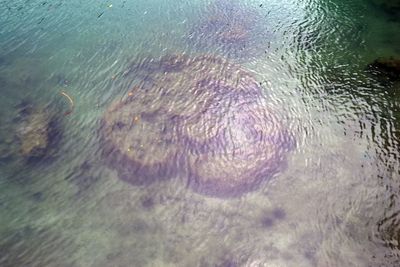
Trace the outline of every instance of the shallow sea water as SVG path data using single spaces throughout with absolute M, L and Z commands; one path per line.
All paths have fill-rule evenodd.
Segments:
M 0 266 L 55 266 L 59 267 L 108 266 L 398 266 L 400 244 L 399 197 L 400 84 L 383 85 L 365 71 L 366 66 L 378 57 L 400 56 L 400 20 L 388 15 L 381 7 L 382 1 L 325 1 L 315 0 L 263 1 L 237 1 L 233 4 L 226 0 L 192 1 L 153 0 L 149 1 L 83 1 L 3 0 L 0 4 L 0 115 Z M 137 186 L 122 181 L 115 170 L 104 164 L 100 128 L 101 121 L 110 103 L 124 97 L 130 92 L 135 73 L 130 67 L 135 63 L 173 54 L 193 57 L 204 54 L 218 56 L 249 70 L 260 84 L 268 106 L 294 138 L 295 143 L 278 170 L 255 189 L 236 197 L 222 198 L 200 194 L 190 189 L 182 176 Z M 24 159 L 15 141 L 18 129 L 18 108 L 23 103 L 29 103 L 50 113 L 57 121 L 55 140 L 44 156 L 33 160 Z M 234 20 L 251 22 L 251 38 L 237 46 L 215 41 L 213 30 L 199 37 L 201 26 L 216 7 L 221 9 Z M 73 99 L 74 107 L 69 115 L 69 101 L 62 91 Z

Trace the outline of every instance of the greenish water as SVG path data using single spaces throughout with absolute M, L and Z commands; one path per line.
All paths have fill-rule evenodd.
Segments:
M 55 266 L 59 267 L 106 266 L 399 266 L 399 189 L 400 83 L 382 84 L 364 68 L 378 57 L 400 57 L 400 19 L 382 7 L 383 0 L 358 1 L 244 1 L 136 1 L 66 1 L 0 1 L 0 153 L 0 266 Z M 183 54 L 191 59 L 207 54 L 229 61 L 252 74 L 259 84 L 265 99 L 264 106 L 273 111 L 280 124 L 293 136 L 293 143 L 276 171 L 255 187 L 238 196 L 226 198 L 199 193 L 191 188 L 189 178 L 183 175 L 146 184 L 135 185 L 122 180 L 117 170 L 105 162 L 101 125 L 112 104 L 128 95 L 139 75 L 133 67 L 141 62 L 158 62 L 163 56 Z M 30 106 L 54 119 L 54 136 L 42 156 L 31 160 L 23 155 L 21 135 L 21 106 Z M 237 35 L 221 35 L 218 31 L 226 25 L 212 22 L 216 11 L 224 13 L 232 25 L 245 25 Z M 69 115 L 70 101 L 62 92 L 73 98 L 74 107 Z

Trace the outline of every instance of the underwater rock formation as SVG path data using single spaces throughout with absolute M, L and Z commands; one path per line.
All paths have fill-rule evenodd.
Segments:
M 221 58 L 207 55 L 192 58 L 182 55 L 164 57 L 157 61 L 143 61 L 136 65 L 132 65 L 126 75 L 132 74 L 134 78 L 132 89 L 127 96 L 112 103 L 104 115 L 101 128 L 101 134 L 104 145 L 103 154 L 109 167 L 117 170 L 120 179 L 133 184 L 145 184 L 179 175 L 186 178 L 189 187 L 203 194 L 222 197 L 237 196 L 256 188 L 259 183 L 269 178 L 284 166 L 286 152 L 292 148 L 294 143 L 293 138 L 279 121 L 274 112 L 268 108 L 262 93 L 262 89 L 252 74 L 241 67 Z
M 60 133 L 59 124 L 52 112 L 47 108 L 38 107 L 28 100 L 25 100 L 16 106 L 16 115 L 7 123 L 7 127 L 3 127 L 1 136 L 3 140 L 0 141 L 0 160 L 4 160 L 19 157 L 29 160 L 41 158 L 49 156 L 51 151 L 58 142 L 61 136 Z
M 381 8 L 390 16 L 391 20 L 395 21 L 399 21 L 400 19 L 400 1 L 398 0 L 384 0 L 382 4 L 381 2 Z
M 391 210 L 388 209 L 384 216 L 377 222 L 376 227 L 369 238 L 384 248 L 384 250 L 378 252 L 377 254 L 385 259 L 386 266 L 400 266 L 400 261 L 398 256 L 398 252 L 400 248 L 400 230 L 399 215 L 397 211 Z M 392 198 L 389 202 L 394 203 L 395 198 Z M 395 207 L 395 205 L 389 207 Z
M 17 130 L 17 135 L 20 142 L 20 152 L 23 157 L 38 157 L 43 156 L 45 152 L 48 147 L 49 141 L 49 117 L 45 112 L 41 111 L 37 111 L 27 116 L 27 117 L 20 125 Z
M 263 18 L 257 9 L 246 6 L 242 6 L 238 3 L 224 0 L 216 0 L 210 4 L 206 10 L 202 14 L 201 20 L 193 25 L 189 37 L 190 43 L 200 50 L 207 50 L 214 49 L 220 52 L 225 56 L 241 60 L 247 59 L 263 54 L 268 45 L 268 41 L 272 35 L 262 28 L 260 21 Z
M 400 228 L 399 219 L 396 213 L 392 216 L 389 216 L 384 218 L 380 221 L 378 223 L 378 233 L 380 234 L 380 238 L 384 241 L 385 245 L 391 248 L 395 248 L 400 249 Z
M 20 119 L 16 131 L 16 135 L 20 147 L 19 149 L 20 155 L 26 158 L 34 158 L 43 157 L 48 149 L 51 143 L 51 136 L 54 130 L 54 126 L 50 115 L 45 109 L 41 109 L 36 107 L 24 107 L 19 111 Z
M 380 78 L 381 80 L 384 79 L 391 82 L 398 81 L 400 80 L 400 59 L 397 59 L 393 57 L 389 57 L 391 58 L 379 58 L 375 60 L 370 64 L 367 66 L 367 70 L 371 72 Z

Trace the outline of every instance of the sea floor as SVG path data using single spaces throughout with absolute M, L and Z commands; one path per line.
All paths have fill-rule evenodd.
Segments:
M 163 0 L 141 1 L 21 1 L 5 1 L 0 2 L 0 117 L 0 266 L 55 266 L 59 267 L 148 266 L 397 266 L 400 245 L 398 219 L 400 96 L 399 83 L 383 84 L 365 70 L 378 57 L 400 57 L 399 19 L 387 12 L 386 1 L 287 1 L 239 1 L 233 4 L 226 0 L 204 1 L 171 1 Z M 277 171 L 253 190 L 236 197 L 223 198 L 200 193 L 190 189 L 186 176 L 178 175 L 168 180 L 160 179 L 150 184 L 134 185 L 120 179 L 118 172 L 107 164 L 104 158 L 101 125 L 110 104 L 127 96 L 138 74 L 131 66 L 145 62 L 155 62 L 164 56 L 177 55 L 193 58 L 204 54 L 222 58 L 252 73 L 259 84 L 267 107 L 277 114 L 279 121 L 294 138 L 293 146 L 286 154 Z M 26 127 L 21 110 L 33 107 L 35 114 L 51 117 L 53 133 L 40 157 L 27 158 L 22 146 L 27 139 L 22 126 Z M 225 19 L 232 25 L 254 25 L 245 29 L 229 28 L 226 35 L 219 33 Z M 43 140 L 32 138 L 37 145 Z

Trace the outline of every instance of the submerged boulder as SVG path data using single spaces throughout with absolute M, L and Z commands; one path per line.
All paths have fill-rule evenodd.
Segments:
M 20 148 L 20 152 L 23 157 L 38 157 L 43 156 L 49 144 L 49 118 L 45 112 L 41 111 L 37 111 L 27 117 L 20 125 L 17 130 L 17 135 L 21 143 Z
M 381 5 L 382 9 L 390 16 L 391 20 L 395 21 L 399 21 L 400 19 L 400 0 L 384 0 L 382 4 Z
M 387 80 L 388 81 L 399 81 L 400 79 L 400 59 L 398 58 L 391 57 L 389 58 L 379 58 L 375 60 L 370 64 L 367 66 L 367 70 L 378 76 L 378 78 Z
M 264 29 L 264 25 L 260 22 L 264 18 L 258 9 L 248 5 L 244 6 L 239 3 L 225 0 L 217 0 L 210 3 L 201 15 L 200 20 L 195 22 L 190 29 L 189 40 L 191 45 L 202 51 L 216 50 L 224 56 L 240 60 L 247 60 L 256 56 L 263 54 L 268 46 L 268 41 L 270 41 L 272 34 Z
M 25 100 L 16 106 L 16 111 L 10 120 L 7 124 L 7 127 L 3 127 L 1 135 L 3 139 L 0 143 L 0 151 L 1 155 L 0 159 L 11 159 L 17 157 L 21 157 L 30 160 L 49 156 L 54 148 L 60 137 L 60 134 L 57 121 L 53 113 L 47 108 L 42 108 L 38 107 L 28 100 Z
M 117 100 L 110 105 L 102 120 L 101 134 L 104 145 L 103 154 L 108 165 L 117 171 L 120 179 L 133 184 L 145 184 L 177 176 L 183 177 L 190 188 L 203 194 L 222 197 L 237 196 L 254 189 L 261 183 L 277 173 L 285 164 L 285 154 L 293 147 L 294 141 L 290 134 L 280 122 L 274 111 L 269 108 L 263 96 L 262 89 L 252 74 L 240 66 L 223 59 L 209 55 L 193 57 L 177 55 L 162 58 L 157 61 L 143 61 L 136 65 L 132 65 L 128 72 L 133 76 L 132 88 L 122 100 Z

